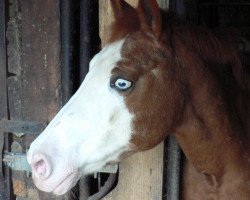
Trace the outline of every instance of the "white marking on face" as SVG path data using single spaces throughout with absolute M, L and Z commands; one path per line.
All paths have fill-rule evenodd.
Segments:
M 129 148 L 132 131 L 132 122 L 133 116 L 128 110 L 125 104 L 123 97 L 110 87 L 111 72 L 121 58 L 121 50 L 124 40 L 116 42 L 106 47 L 91 60 L 90 65 L 90 69 L 84 81 L 76 93 L 55 117 L 45 130 L 31 145 L 28 155 L 28 160 L 31 165 L 34 161 L 33 160 L 36 154 L 42 154 L 47 157 L 53 169 L 51 175 L 45 180 L 38 179 L 33 172 L 34 181 L 39 189 L 49 192 L 53 192 L 58 194 L 62 194 L 69 190 L 75 183 L 78 178 L 83 175 L 95 172 L 111 161 L 118 160 L 120 155 Z M 71 173 L 75 173 L 79 175 L 71 177 L 71 181 L 65 181 L 65 185 L 60 185 L 61 189 L 54 188 L 67 177 Z

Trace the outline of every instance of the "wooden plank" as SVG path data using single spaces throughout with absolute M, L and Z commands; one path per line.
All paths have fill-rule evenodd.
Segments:
M 1 1 L 0 4 L 0 78 L 1 82 L 0 87 L 0 119 L 4 119 L 3 118 L 7 119 L 7 98 L 6 79 L 6 74 L 7 76 L 6 67 L 6 48 L 5 29 L 5 5 L 4 1 Z M 4 139 L 4 134 L 2 133 L 0 133 L 0 151 L 2 152 L 3 151 L 4 143 L 3 145 Z M 3 172 L 2 165 L 1 163 L 0 167 L 0 176 L 1 176 Z M 1 161 L 2 163 L 2 154 L 1 152 L 0 154 Z
M 22 1 L 21 5 L 22 17 L 21 30 L 22 40 L 22 63 L 23 67 L 22 74 L 23 82 L 22 101 L 22 105 L 25 109 L 22 110 L 24 120 L 41 121 L 50 121 L 57 112 L 60 104 L 59 92 L 60 80 L 60 29 L 59 6 L 59 0 L 52 1 L 50 0 L 32 0 L 28 1 Z
M 109 195 L 103 199 L 108 200 L 148 200 L 160 200 L 162 197 L 162 185 L 163 163 L 163 144 L 161 144 L 154 148 L 154 149 L 136 154 L 130 157 L 125 160 L 120 164 L 119 177 L 119 181 L 116 187 Z
M 9 43 L 9 71 L 11 76 L 8 79 L 9 105 L 10 118 L 15 120 L 36 121 L 50 121 L 58 111 L 61 105 L 60 82 L 60 29 L 59 0 L 52 1 L 48 0 L 39 0 L 21 1 L 11 0 L 13 7 L 10 11 L 10 15 L 17 13 L 17 18 L 10 18 Z M 23 172 L 13 172 L 14 190 L 23 199 L 35 200 L 40 199 L 48 199 L 52 200 L 57 199 L 67 199 L 67 196 L 59 197 L 54 195 L 41 192 L 36 189 L 31 178 L 26 176 Z M 25 152 L 28 147 L 35 136 L 26 136 L 23 138 L 15 138 L 15 142 L 20 143 L 19 151 Z M 12 144 L 12 151 L 17 150 L 16 146 Z
M 21 2 L 21 14 L 22 18 L 21 22 L 22 60 L 22 73 L 20 78 L 22 86 L 21 94 L 22 120 L 37 121 L 50 121 L 58 111 L 61 103 L 59 87 L 60 85 L 60 29 L 59 0 L 52 1 L 48 0 L 30 0 Z M 38 194 L 34 193 L 33 199 L 38 196 L 40 200 L 47 199 L 63 199 L 63 197 L 59 197 L 54 195 L 38 191 Z M 35 137 L 29 136 L 26 141 L 26 146 L 27 148 L 30 142 Z
M 132 156 L 121 162 L 120 167 L 119 177 L 119 181 L 115 189 L 103 199 L 105 200 L 152 200 L 158 200 L 162 199 L 162 188 L 163 166 L 163 143 L 151 150 L 139 153 Z M 105 45 L 110 35 L 110 25 L 113 20 L 113 15 L 110 4 L 110 1 L 99 1 L 100 32 L 100 36 L 102 40 L 102 45 Z M 137 6 L 137 0 L 127 0 L 127 2 L 133 6 Z M 166 5 L 166 1 L 163 2 L 159 0 L 160 5 Z
M 8 119 L 8 112 L 7 93 L 7 66 L 6 55 L 7 57 L 6 48 L 6 6 L 5 1 L 0 1 L 0 78 L 1 82 L 0 87 L 0 119 Z M 3 167 L 2 162 L 2 151 L 10 150 L 9 149 L 9 135 L 0 132 L 0 158 L 1 162 L 0 171 L 0 199 L 10 199 L 14 196 L 12 196 L 10 171 L 7 166 Z
M 6 74 L 7 76 L 6 68 L 7 70 L 6 63 L 6 47 L 5 28 L 5 5 L 4 1 L 0 1 L 0 81 L 1 79 L 0 89 L 1 93 L 0 98 L 0 118 L 7 118 L 7 99 L 6 80 Z M 1 138 L 3 136 L 1 135 L 0 135 Z
M 21 67 L 21 38 L 20 31 L 21 25 L 20 27 L 21 20 L 20 18 L 21 14 L 18 2 L 17 0 L 10 0 L 9 13 L 9 18 L 7 31 L 8 47 L 8 67 L 9 77 L 7 78 L 8 94 L 8 98 L 10 118 L 20 120 L 22 119 L 21 106 L 21 85 L 20 76 L 22 68 Z M 24 198 L 27 196 L 26 177 L 25 172 L 19 171 L 14 171 L 13 169 L 12 173 L 13 191 L 16 196 Z M 25 138 L 15 138 L 14 142 L 11 146 L 11 152 L 23 153 L 25 152 L 25 148 L 23 145 Z
M 7 100 L 6 79 L 6 49 L 5 28 L 5 3 L 4 1 L 0 1 L 0 78 L 1 82 L 0 87 L 0 119 L 4 119 L 3 118 L 7 119 L 8 115 L 7 110 Z M 9 191 L 8 191 L 4 175 L 4 171 L 2 163 L 2 153 L 4 149 L 4 133 L 0 132 L 0 162 L 1 160 L 0 169 L 0 199 L 8 198 L 7 196 Z

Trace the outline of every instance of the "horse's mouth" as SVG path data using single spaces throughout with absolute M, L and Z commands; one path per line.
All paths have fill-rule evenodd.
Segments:
M 54 194 L 58 195 L 62 195 L 69 191 L 76 183 L 78 181 L 79 177 L 79 172 L 74 172 L 72 173 L 71 173 L 64 178 L 66 179 L 64 179 L 57 185 L 53 191 Z

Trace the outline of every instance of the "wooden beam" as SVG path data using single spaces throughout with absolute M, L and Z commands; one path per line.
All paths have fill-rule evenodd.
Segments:
M 160 200 L 162 197 L 162 187 L 163 165 L 163 144 L 161 144 L 154 148 L 154 149 L 136 154 L 132 156 L 121 162 L 120 166 L 119 175 L 119 180 L 118 184 L 114 190 L 103 199 L 106 200 L 137 200 L 141 199 L 150 200 Z

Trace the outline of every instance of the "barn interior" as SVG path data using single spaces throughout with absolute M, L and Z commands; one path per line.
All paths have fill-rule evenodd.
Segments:
M 160 199 L 175 200 L 180 199 L 180 192 L 182 172 L 182 167 L 185 159 L 174 139 L 168 139 L 156 148 L 148 152 L 140 153 L 128 159 L 120 164 L 87 177 L 83 177 L 70 193 L 60 197 L 39 191 L 35 187 L 32 180 L 30 170 L 25 160 L 27 150 L 30 144 L 44 128 L 53 117 L 75 92 L 87 73 L 89 61 L 101 48 L 107 39 L 109 26 L 112 21 L 112 15 L 109 0 L 95 0 L 28 0 L 24 1 L 16 0 L 0 0 L 0 124 L 0 155 L 2 163 L 0 170 L 0 200 L 14 199 L 25 200 L 49 199 L 54 200 L 89 199 L 93 200 L 102 199 L 109 200 L 146 199 Z M 246 74 L 250 75 L 250 0 L 158 0 L 159 6 L 177 13 L 180 17 L 189 21 L 195 25 L 207 27 L 215 30 L 222 29 L 237 35 L 238 48 L 242 56 L 242 61 L 246 67 Z M 131 5 L 136 6 L 136 0 L 127 0 Z M 172 161 L 172 155 L 176 155 Z M 173 182 L 176 187 L 172 188 Z

